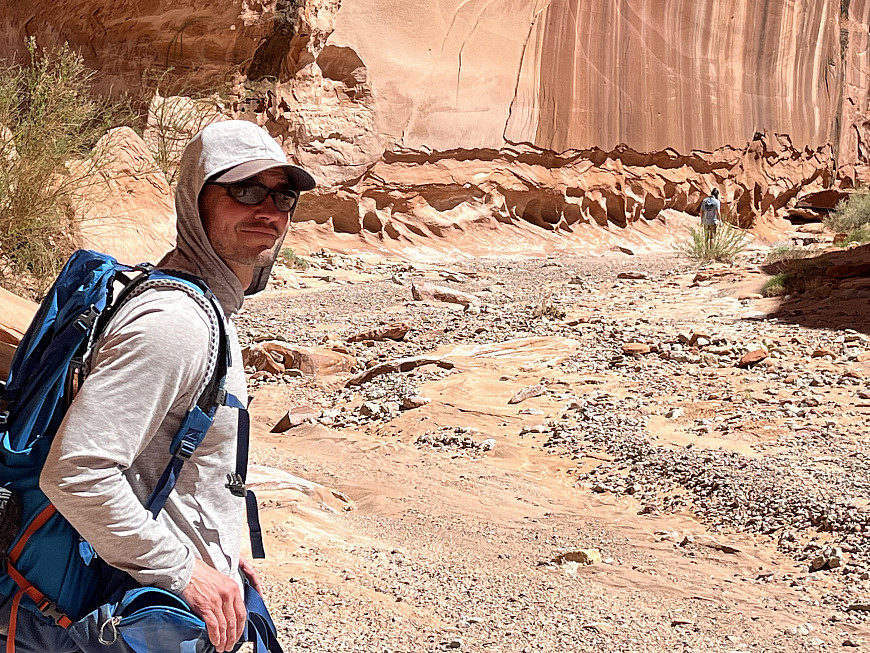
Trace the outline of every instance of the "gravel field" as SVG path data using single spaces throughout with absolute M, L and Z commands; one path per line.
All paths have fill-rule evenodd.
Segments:
M 870 605 L 870 478 L 865 423 L 870 410 L 870 338 L 845 328 L 807 328 L 745 287 L 758 278 L 758 257 L 703 270 L 676 256 L 557 258 L 512 263 L 484 259 L 425 269 L 402 263 L 369 264 L 350 256 L 321 254 L 297 277 L 302 287 L 252 301 L 238 323 L 243 346 L 276 339 L 305 347 L 329 348 L 356 357 L 358 373 L 388 362 L 466 347 L 490 347 L 537 339 L 574 343 L 556 362 L 507 366 L 490 381 L 519 384 L 512 413 L 488 413 L 480 394 L 480 410 L 489 420 L 447 418 L 449 391 L 474 405 L 467 390 L 452 390 L 469 372 L 462 365 L 389 371 L 347 388 L 341 379 L 255 372 L 251 392 L 284 392 L 286 405 L 308 405 L 312 422 L 337 433 L 359 433 L 414 459 L 410 478 L 384 460 L 347 461 L 340 454 L 256 453 L 264 464 L 305 471 L 305 476 L 353 494 L 367 474 L 403 488 L 394 510 L 359 509 L 342 518 L 346 544 L 319 552 L 332 580 L 269 577 L 273 599 L 285 606 L 280 629 L 293 650 L 370 651 L 795 651 L 862 647 Z M 515 448 L 560 471 L 565 494 L 554 495 L 506 464 L 481 474 L 485 462 Z M 412 286 L 426 282 L 469 296 L 460 303 L 412 300 Z M 401 321 L 408 328 L 402 340 L 353 339 L 353 335 Z M 754 561 L 703 564 L 711 540 L 719 556 L 741 558 L 752 541 Z M 600 555 L 590 567 L 556 556 L 579 546 Z M 466 509 L 485 490 L 491 492 L 493 514 Z M 653 519 L 661 527 L 640 547 L 636 537 Z M 731 582 L 738 582 L 740 599 L 720 600 Z M 432 489 L 441 486 L 450 498 L 442 504 Z M 595 505 L 595 510 L 576 510 L 576 503 Z

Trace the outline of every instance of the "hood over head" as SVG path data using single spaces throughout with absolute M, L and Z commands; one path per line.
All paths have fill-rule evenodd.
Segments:
M 295 189 L 302 191 L 314 188 L 315 182 L 311 175 L 299 167 L 288 164 L 285 153 L 266 130 L 249 121 L 230 120 L 210 124 L 193 137 L 184 150 L 179 166 L 179 174 L 175 197 L 177 220 L 177 245 L 159 262 L 159 267 L 179 269 L 193 273 L 202 278 L 219 300 L 227 314 L 234 314 L 241 308 L 243 297 L 264 290 L 269 274 L 283 242 L 283 233 L 273 249 L 270 262 L 263 267 L 255 268 L 252 283 L 247 289 L 242 288 L 241 282 L 217 254 L 207 239 L 198 208 L 198 197 L 207 180 L 218 177 L 222 182 L 241 181 L 267 169 L 282 168 Z

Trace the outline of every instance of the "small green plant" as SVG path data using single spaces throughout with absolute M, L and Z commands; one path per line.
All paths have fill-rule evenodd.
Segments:
M 721 221 L 716 231 L 709 231 L 702 227 L 693 227 L 689 228 L 690 239 L 678 244 L 678 250 L 691 258 L 704 262 L 720 261 L 725 262 L 732 262 L 745 248 L 746 235 L 743 231 Z
M 25 65 L 0 61 L 0 284 L 12 291 L 35 298 L 40 297 L 76 246 L 77 208 L 86 194 L 93 195 L 97 174 L 112 161 L 106 147 L 95 147 L 111 126 L 127 117 L 120 104 L 101 99 L 92 93 L 92 83 L 96 73 L 85 66 L 81 56 L 66 45 L 53 50 L 39 49 L 32 37 L 25 45 L 31 61 Z
M 769 297 L 780 296 L 786 294 L 789 280 L 787 273 L 780 273 L 769 278 L 762 288 L 762 296 Z
M 307 260 L 296 255 L 293 249 L 288 247 L 281 250 L 279 257 L 281 262 L 288 267 L 290 267 L 301 270 L 304 270 L 308 268 L 310 264 Z
M 779 245 L 772 248 L 765 258 L 765 264 L 777 263 L 786 261 L 797 260 L 806 258 L 812 254 L 811 249 L 790 245 Z
M 852 194 L 847 198 L 838 203 L 835 209 L 824 221 L 826 226 L 833 231 L 839 233 L 851 233 L 861 228 L 866 228 L 870 223 L 870 189 L 864 188 Z

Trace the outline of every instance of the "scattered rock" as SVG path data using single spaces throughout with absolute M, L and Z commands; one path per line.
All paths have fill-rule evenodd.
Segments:
M 528 386 L 518 391 L 508 402 L 510 404 L 517 404 L 527 399 L 543 395 L 546 391 L 546 387 L 542 384 L 537 384 L 532 386 Z
M 402 398 L 401 406 L 403 410 L 410 410 L 420 408 L 430 403 L 431 399 L 417 395 L 409 395 Z
M 410 325 L 403 322 L 398 322 L 384 326 L 378 327 L 358 333 L 348 338 L 347 341 L 351 343 L 369 340 L 374 341 L 380 341 L 388 339 L 397 340 L 401 340 L 407 333 L 410 329 Z
M 298 406 L 290 409 L 272 429 L 271 433 L 283 433 L 304 423 L 316 421 L 320 414 L 320 411 L 311 406 Z
M 736 367 L 746 368 L 756 364 L 767 358 L 769 354 L 767 350 L 763 349 L 755 349 L 744 354 L 740 359 Z
M 562 564 L 566 562 L 575 562 L 584 565 L 601 564 L 602 557 L 599 549 L 580 549 L 582 550 L 569 551 L 558 555 L 552 560 L 557 564 Z
M 418 367 L 426 365 L 433 364 L 444 369 L 452 369 L 456 366 L 451 362 L 445 359 L 425 356 L 419 356 L 395 360 L 375 365 L 353 376 L 345 382 L 345 387 L 349 387 L 363 384 L 380 375 L 396 372 L 408 372 Z
M 325 376 L 349 372 L 358 364 L 354 357 L 324 347 L 300 347 L 277 341 L 268 341 L 254 344 L 243 349 L 242 353 L 245 367 L 249 367 L 274 374 L 282 374 L 289 368 L 301 370 L 305 374 L 316 376 Z
M 842 548 L 827 546 L 820 551 L 818 555 L 811 560 L 809 568 L 813 571 L 827 570 L 840 568 L 844 566 L 846 562 Z
M 433 300 L 449 303 L 459 304 L 465 306 L 480 305 L 480 299 L 473 295 L 454 290 L 450 288 L 421 282 L 416 282 L 412 284 L 411 289 L 413 299 L 417 301 L 428 300 Z
M 819 349 L 814 350 L 810 357 L 815 358 L 819 358 L 823 357 L 828 356 L 832 358 L 836 358 L 836 354 L 829 349 L 821 348 L 817 348 Z
M 647 344 L 635 342 L 629 342 L 622 345 L 622 350 L 624 354 L 638 356 L 650 353 L 651 347 Z

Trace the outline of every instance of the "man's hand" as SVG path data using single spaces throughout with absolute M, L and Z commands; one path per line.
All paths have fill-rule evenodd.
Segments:
M 260 579 L 256 570 L 253 564 L 243 557 L 239 557 L 239 568 L 244 575 L 248 582 L 255 591 L 262 596 L 263 595 L 263 591 Z
M 219 653 L 232 650 L 243 633 L 247 617 L 247 612 L 237 583 L 214 569 L 200 559 L 196 559 L 192 577 L 187 587 L 181 593 L 182 597 L 205 622 L 211 643 Z

